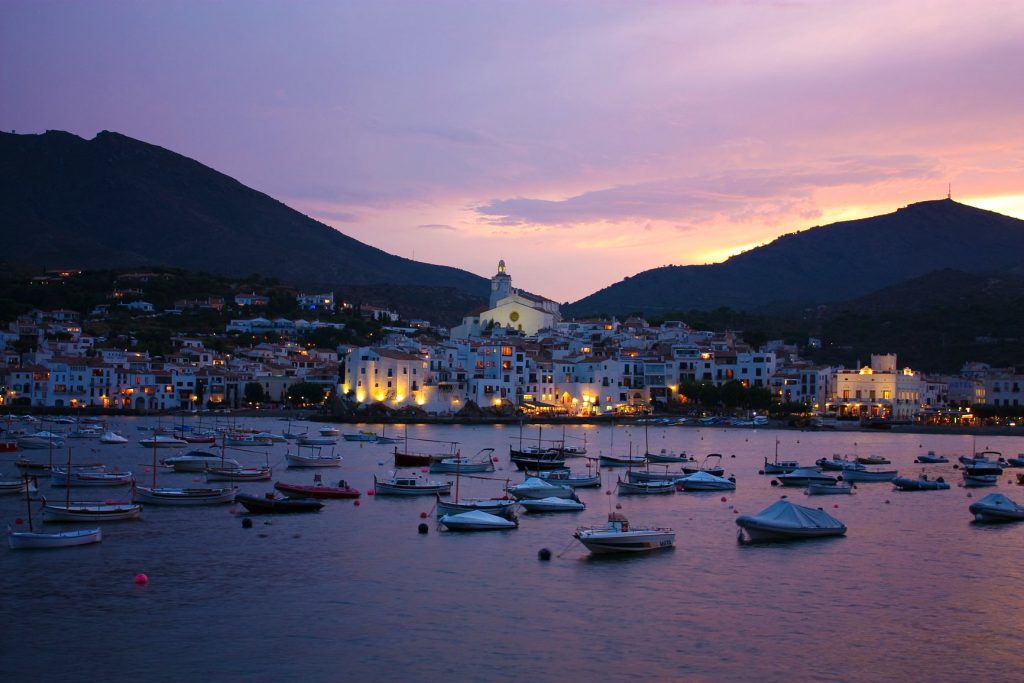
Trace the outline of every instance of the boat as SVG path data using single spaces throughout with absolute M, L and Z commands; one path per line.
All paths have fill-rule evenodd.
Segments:
M 975 466 L 980 465 L 1006 467 L 1008 463 L 999 451 L 984 451 L 978 452 L 971 456 L 961 456 L 957 459 L 964 465 Z
M 237 489 L 232 487 L 195 488 L 173 487 L 147 487 L 137 485 L 133 487 L 132 501 L 147 504 L 182 506 L 194 506 L 229 503 L 234 501 Z
M 511 518 L 515 516 L 515 512 L 520 503 L 513 498 L 467 499 L 455 502 L 442 500 L 439 493 L 436 503 L 437 514 L 439 518 L 444 515 L 476 510 L 480 510 L 500 517 Z
M 799 468 L 787 474 L 776 475 L 776 479 L 784 486 L 797 487 L 805 487 L 811 483 L 820 483 L 833 484 L 837 482 L 836 478 L 819 472 L 818 470 L 811 468 Z
M 66 436 L 71 439 L 91 439 L 95 438 L 98 439 L 102 434 L 101 430 L 96 427 L 87 427 L 89 426 L 70 431 Z
M 742 542 L 754 542 L 807 539 L 841 535 L 846 533 L 847 527 L 841 522 L 822 510 L 798 505 L 783 499 L 774 503 L 756 515 L 741 515 L 736 518 L 736 524 L 740 527 L 738 539 Z
M 584 474 L 576 474 L 567 468 L 560 469 L 539 471 L 535 473 L 537 477 L 554 484 L 574 488 L 600 488 L 602 484 L 600 472 Z
M 508 493 L 518 500 L 529 499 L 540 499 L 548 497 L 571 498 L 576 498 L 575 491 L 571 487 L 560 485 L 535 477 L 528 477 L 522 482 L 507 488 Z
M 920 455 L 915 459 L 915 463 L 928 464 L 949 463 L 949 459 L 945 457 L 937 454 L 933 451 L 929 451 L 924 455 Z
M 766 456 L 764 459 L 764 466 L 762 472 L 765 474 L 787 474 L 800 467 L 799 462 L 794 460 L 779 460 L 778 455 L 778 448 L 780 441 L 776 438 L 775 445 L 774 462 L 769 462 Z
M 352 499 L 361 497 L 360 491 L 351 487 L 345 480 L 339 480 L 336 486 L 325 486 L 319 474 L 315 474 L 313 484 L 308 485 L 284 482 L 278 481 L 274 483 L 274 488 L 289 497 L 302 497 L 322 499 Z
M 581 511 L 585 509 L 585 504 L 581 501 L 573 499 L 553 497 L 538 499 L 524 499 L 519 503 L 523 508 L 529 512 L 552 512 L 575 511 Z
M 20 459 L 14 462 L 21 474 L 36 477 L 46 477 L 50 476 L 52 471 L 56 467 L 50 464 L 37 463 L 26 459 Z M 71 469 L 78 471 L 105 471 L 105 466 L 99 463 L 93 463 L 89 464 L 74 464 Z
M 1001 493 L 992 493 L 973 503 L 969 507 L 969 511 L 974 515 L 975 521 L 985 523 L 1011 522 L 1024 520 L 1024 508 Z
M 531 447 L 517 450 L 510 447 L 510 459 L 517 469 L 523 471 L 532 471 L 564 469 L 566 457 L 556 449 L 535 450 Z
M 900 490 L 910 491 L 931 490 L 943 490 L 950 489 L 950 485 L 941 477 L 934 479 L 929 479 L 926 475 L 922 474 L 919 478 L 913 479 L 906 477 L 896 477 L 891 481 L 895 487 Z
M 342 459 L 341 454 L 335 454 L 332 448 L 330 453 L 324 454 L 321 447 L 309 446 L 303 451 L 303 445 L 298 445 L 295 454 L 289 449 L 285 455 L 285 459 L 289 467 L 296 468 L 340 467 Z
M 308 446 L 315 446 L 336 445 L 337 441 L 337 437 L 327 436 L 321 436 L 304 434 L 296 439 L 296 443 L 299 445 Z
M 617 482 L 617 488 L 619 495 L 671 494 L 676 492 L 675 483 L 672 481 L 653 481 L 637 482 L 623 481 L 620 477 Z
M 133 477 L 132 472 L 111 472 L 75 469 L 70 469 L 70 476 L 67 470 L 54 467 L 51 472 L 51 485 L 55 487 L 76 486 L 121 486 L 130 484 Z
M 427 439 L 412 439 L 416 441 L 444 444 L 447 446 L 447 452 L 436 452 L 432 453 L 420 452 L 414 452 L 409 449 L 409 440 L 406 428 L 406 435 L 402 448 L 396 446 L 394 450 L 394 464 L 395 468 L 408 467 L 424 467 L 447 458 L 460 458 L 459 443 L 448 441 L 438 441 Z
M 9 526 L 9 548 L 14 549 L 36 549 L 53 548 L 83 545 L 102 542 L 102 528 L 82 529 L 50 533 L 26 531 L 21 532 L 13 531 Z
M 495 472 L 495 466 L 491 457 L 495 448 L 483 448 L 473 458 L 457 457 L 443 459 L 438 462 L 432 462 L 428 467 L 430 473 L 474 473 Z
M 649 452 L 645 453 L 645 460 L 652 463 L 680 463 L 692 461 L 692 457 L 684 452 L 676 453 L 663 448 L 657 453 L 653 453 Z
M 389 479 L 381 480 L 374 475 L 374 490 L 377 495 L 400 496 L 431 495 L 436 494 L 449 495 L 453 483 L 429 480 L 416 476 L 396 474 Z
M 627 474 L 628 481 L 633 482 L 658 481 L 668 481 L 673 482 L 690 475 L 682 470 L 669 471 L 667 464 L 663 470 L 653 470 L 649 467 L 638 470 L 630 470 Z
M 32 434 L 20 437 L 17 441 L 17 446 L 22 449 L 27 450 L 39 450 L 44 449 L 59 448 L 64 445 L 64 439 L 62 435 L 47 431 L 39 431 Z
M 736 486 L 734 480 L 713 475 L 707 472 L 701 471 L 675 480 L 674 483 L 675 488 L 680 491 L 712 491 L 735 490 Z
M 13 480 L 0 480 L 0 495 L 5 494 L 20 494 L 28 492 L 30 496 L 35 496 L 38 492 L 38 486 L 35 478 L 27 475 L 21 478 Z
M 271 492 L 264 496 L 242 493 L 236 495 L 235 500 L 243 505 L 248 512 L 256 514 L 317 512 L 322 509 L 324 504 L 318 500 L 311 498 L 285 497 L 277 497 Z
M 284 435 L 265 431 L 252 434 L 253 438 L 261 442 L 272 444 L 275 443 L 284 443 L 288 440 Z
M 1007 465 L 1010 467 L 1016 467 L 1014 468 L 1024 467 L 1024 452 L 1015 456 L 1006 458 Z
M 724 468 L 721 464 L 722 455 L 718 453 L 713 453 L 706 456 L 699 465 L 693 463 L 683 464 L 681 469 L 686 474 L 693 474 L 700 471 L 706 472 L 719 477 L 724 476 Z
M 337 428 L 329 426 L 324 426 L 326 427 L 322 427 L 318 430 L 320 435 L 326 437 L 338 437 L 340 434 L 340 430 Z
M 113 431 L 107 431 L 100 435 L 99 439 L 99 443 L 109 445 L 129 444 L 129 439 L 118 433 Z
M 970 459 L 963 457 L 959 458 L 963 464 L 963 477 L 965 486 L 970 487 L 992 486 L 997 484 L 1003 470 L 1002 457 L 995 460 L 991 459 L 984 454 Z
M 159 434 L 139 440 L 139 445 L 149 448 L 179 448 L 186 447 L 190 444 L 182 439 L 171 436 Z
M 371 431 L 358 431 L 360 432 L 351 433 L 347 432 L 341 435 L 345 441 L 354 442 L 368 442 L 370 443 L 378 441 L 378 437 L 376 433 Z
M 632 528 L 626 517 L 617 511 L 609 514 L 606 527 L 580 527 L 572 535 L 593 554 L 634 553 L 665 549 L 673 547 L 676 533 L 670 528 L 650 527 Z
M 821 495 L 852 494 L 854 491 L 854 487 L 848 484 L 842 483 L 829 484 L 825 483 L 809 483 L 805 490 L 805 495 Z
M 880 465 L 891 464 L 890 460 L 882 456 L 875 454 L 857 457 L 857 462 L 864 465 Z
M 42 510 L 43 520 L 49 522 L 81 522 L 114 521 L 134 519 L 139 518 L 142 508 L 141 504 L 127 502 L 69 501 L 62 503 L 49 503 L 44 500 Z
M 161 460 L 161 464 L 170 468 L 177 472 L 203 472 L 213 467 L 225 468 L 229 467 L 238 468 L 242 465 L 235 459 L 224 459 L 223 455 L 208 451 L 197 451 L 193 450 L 181 455 L 172 456 Z
M 453 514 L 447 514 L 440 517 L 439 522 L 449 530 L 466 531 L 501 530 L 518 528 L 518 521 L 485 512 L 481 510 L 472 510 Z
M 871 470 L 865 469 L 863 470 L 847 470 L 843 472 L 841 476 L 845 481 L 858 483 L 871 482 L 891 482 L 898 474 L 898 470 Z
M 831 458 L 822 457 L 815 461 L 815 465 L 824 471 L 836 471 L 865 470 L 866 466 L 855 459 L 844 456 L 835 455 Z
M 206 471 L 206 482 L 223 481 L 254 481 L 269 480 L 272 476 L 272 468 L 268 466 L 254 467 L 243 467 L 219 466 L 210 466 Z
M 644 465 L 647 461 L 646 457 L 641 455 L 610 455 L 600 454 L 598 459 L 600 466 L 607 467 L 627 467 L 640 466 Z

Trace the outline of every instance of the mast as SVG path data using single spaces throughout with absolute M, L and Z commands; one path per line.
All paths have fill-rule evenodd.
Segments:
M 71 448 L 69 445 L 68 450 L 68 456 L 66 476 L 66 506 L 70 511 L 71 495 L 71 479 L 72 475 L 71 464 Z

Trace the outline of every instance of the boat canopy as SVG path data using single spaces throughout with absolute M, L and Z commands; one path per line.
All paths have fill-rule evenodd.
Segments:
M 794 528 L 816 529 L 845 528 L 844 524 L 827 513 L 820 509 L 801 506 L 786 500 L 779 500 L 753 517 L 764 522 L 769 522 L 776 526 L 784 526 Z

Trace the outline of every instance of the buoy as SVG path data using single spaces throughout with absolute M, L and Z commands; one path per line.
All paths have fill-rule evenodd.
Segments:
M 228 514 L 232 515 L 236 515 L 237 513 L 237 509 L 235 505 L 230 505 L 227 510 Z
M 428 468 L 421 468 L 421 473 L 426 473 L 428 472 Z
M 622 507 L 621 503 L 617 503 L 615 507 L 617 508 L 615 509 L 622 509 Z
M 727 502 L 727 497 L 723 496 L 722 495 L 721 500 L 720 498 L 721 502 Z
M 771 482 L 771 486 L 775 487 L 778 486 L 778 481 L 773 479 Z
M 370 496 L 371 496 L 375 495 L 375 491 L 371 489 L 367 491 L 367 495 Z
M 248 529 L 252 527 L 253 523 L 251 519 L 249 518 L 244 518 L 242 521 L 242 527 Z
M 758 474 L 760 475 L 764 475 L 765 474 L 764 470 L 758 470 Z
M 353 504 L 355 505 L 353 506 L 358 506 L 360 505 L 360 501 L 359 500 L 355 500 Z
M 549 561 L 551 557 L 551 553 L 549 549 L 543 548 L 538 551 L 538 558 L 543 561 Z
M 734 458 L 736 457 L 735 454 L 733 454 L 729 457 Z
M 738 509 L 735 509 L 733 510 L 734 514 L 738 514 L 739 513 Z
M 420 523 L 418 526 L 418 533 L 424 535 L 428 533 L 429 529 L 428 525 L 425 523 Z
M 887 498 L 887 500 L 885 500 L 885 504 L 890 504 L 890 502 Z
M 838 504 L 834 504 L 834 508 L 837 509 L 839 508 L 839 505 Z
M 148 584 L 148 576 L 144 573 L 139 573 L 134 576 L 134 583 L 137 585 L 144 585 Z
M 611 491 L 609 490 L 604 493 L 607 493 L 605 494 L 609 496 L 611 495 Z
M 423 511 L 420 514 L 420 518 L 423 519 L 427 518 L 427 512 Z
M 15 519 L 15 523 L 19 525 L 23 524 L 23 518 L 18 517 L 18 518 Z

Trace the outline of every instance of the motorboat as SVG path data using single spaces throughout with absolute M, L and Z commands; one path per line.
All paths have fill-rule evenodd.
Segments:
M 686 474 L 693 474 L 700 471 L 703 471 L 719 477 L 724 476 L 725 471 L 721 463 L 722 455 L 718 453 L 713 453 L 706 456 L 699 466 L 694 463 L 686 464 L 682 465 L 682 471 Z
M 37 450 L 55 448 L 61 448 L 64 444 L 64 439 L 62 435 L 48 431 L 40 431 L 21 437 L 16 441 L 19 448 L 27 450 Z
M 501 517 L 510 518 L 514 517 L 516 510 L 520 503 L 513 498 L 465 499 L 458 501 L 445 501 L 441 499 L 439 494 L 436 502 L 437 518 L 445 515 L 478 510 Z
M 522 450 L 510 449 L 510 460 L 518 470 L 535 471 L 543 470 L 564 469 L 566 457 L 556 449 L 547 449 L 540 452 L 531 452 L 527 446 Z
M 50 533 L 27 531 L 16 531 L 10 530 L 8 536 L 10 549 L 36 549 L 53 548 L 83 545 L 102 542 L 102 529 L 98 527 L 90 529 L 82 529 Z
M 177 472 L 203 472 L 213 467 L 227 467 L 240 468 L 240 463 L 235 459 L 225 458 L 220 454 L 210 451 L 197 451 L 193 450 L 182 455 L 172 456 L 161 460 L 161 464 L 170 468 Z
M 969 506 L 969 510 L 974 516 L 977 522 L 991 523 L 1020 521 L 1024 519 L 1024 507 L 1011 500 L 1001 493 L 992 493 L 973 503 Z
M 324 504 L 318 500 L 311 498 L 285 497 L 277 497 L 271 492 L 264 496 L 242 493 L 235 495 L 235 501 L 242 504 L 248 512 L 256 514 L 317 512 L 322 509 Z
M 418 476 L 400 475 L 395 474 L 391 479 L 381 480 L 374 475 L 374 490 L 377 495 L 400 496 L 432 495 L 436 494 L 449 495 L 453 483 L 447 482 L 427 480 Z
M 326 427 L 322 427 L 318 430 L 320 435 L 326 437 L 338 437 L 340 434 L 340 430 L 337 428 L 329 426 L 324 426 Z
M 472 458 L 460 457 L 445 458 L 437 462 L 432 462 L 428 467 L 430 473 L 474 473 L 495 472 L 495 466 L 492 460 L 493 448 L 484 448 Z
M 139 440 L 139 444 L 148 448 L 180 448 L 189 446 L 187 441 L 172 436 L 159 434 L 154 434 L 154 436 L 145 438 Z
M 602 484 L 600 472 L 584 474 L 576 474 L 567 468 L 541 471 L 536 473 L 537 477 L 554 484 L 574 488 L 600 488 Z
M 617 488 L 619 495 L 638 495 L 661 494 L 670 494 L 675 493 L 675 482 L 671 481 L 656 481 L 634 482 L 624 481 L 619 477 L 617 484 Z
M 762 470 L 764 474 L 784 474 L 789 473 L 796 469 L 800 468 L 799 462 L 794 460 L 781 460 L 769 461 L 766 456 L 764 459 L 764 465 Z
M 99 521 L 112 521 L 136 519 L 140 516 L 142 507 L 140 504 L 127 502 L 111 502 L 73 501 L 61 503 L 44 503 L 42 511 L 44 521 L 62 522 Z
M 454 514 L 447 514 L 440 517 L 439 522 L 449 530 L 464 531 L 504 530 L 517 528 L 519 524 L 516 520 L 494 515 L 478 509 Z
M 997 484 L 1003 470 L 1003 466 L 996 461 L 974 459 L 972 462 L 963 464 L 963 478 L 965 487 L 970 487 L 993 486 Z
M 508 493 L 518 500 L 529 499 L 540 499 L 549 497 L 570 498 L 576 498 L 574 488 L 557 484 L 535 477 L 528 477 L 522 482 L 507 488 Z
M 644 465 L 647 461 L 646 457 L 642 455 L 624 455 L 600 454 L 598 459 L 601 467 L 639 467 Z
M 854 458 L 849 458 L 845 456 L 834 455 L 832 458 L 820 458 L 815 461 L 816 466 L 825 471 L 839 471 L 862 470 L 866 470 L 866 465 L 859 462 Z
M 91 487 L 102 486 L 121 486 L 131 484 L 133 477 L 132 472 L 111 472 L 75 469 L 67 470 L 54 467 L 51 471 L 51 486 L 60 487 L 72 486 L 76 487 L 87 486 Z
M 310 447 L 304 451 L 300 445 L 294 453 L 289 449 L 285 455 L 285 459 L 289 467 L 294 468 L 310 468 L 333 467 L 340 467 L 342 459 L 341 454 L 335 454 L 332 448 L 331 453 L 324 453 L 320 447 Z
M 372 443 L 378 441 L 378 436 L 375 432 L 369 431 L 358 431 L 360 432 L 351 433 L 347 432 L 341 435 L 345 441 L 354 442 L 365 442 Z M 338 434 L 334 434 L 335 437 Z
M 891 464 L 890 460 L 882 456 L 875 454 L 871 454 L 866 456 L 858 456 L 857 461 L 864 465 L 880 465 Z
M 352 487 L 344 480 L 339 480 L 336 486 L 324 485 L 319 475 L 314 475 L 314 484 L 308 485 L 284 482 L 278 481 L 274 483 L 274 488 L 289 497 L 295 497 L 343 499 L 352 499 L 361 497 L 360 491 Z
M 609 516 L 605 527 L 580 527 L 572 535 L 593 554 L 633 553 L 672 548 L 675 540 L 675 532 L 672 528 L 649 527 L 631 527 L 626 517 L 618 512 L 611 512 Z
M 237 489 L 233 487 L 194 487 L 190 488 L 180 487 L 147 487 L 135 485 L 133 489 L 132 501 L 147 504 L 174 506 L 196 506 L 229 503 L 234 501 Z
M 711 473 L 701 471 L 675 480 L 674 485 L 677 490 L 684 491 L 712 491 L 735 490 L 736 486 L 734 480 L 710 474 Z
M 947 463 L 950 461 L 944 456 L 938 455 L 933 451 L 928 451 L 926 454 L 918 456 L 915 460 L 916 463 L 925 464 L 936 464 Z
M 846 533 L 847 527 L 841 522 L 819 508 L 813 508 L 797 505 L 783 498 L 755 515 L 741 515 L 736 518 L 736 524 L 740 527 L 738 539 L 742 542 L 753 542 L 806 539 L 842 535 Z
M 680 463 L 692 461 L 692 457 L 684 452 L 677 453 L 663 448 L 659 452 L 655 453 L 647 452 L 645 456 L 646 461 L 653 463 Z
M 529 512 L 550 512 L 581 511 L 585 509 L 585 504 L 581 501 L 574 499 L 553 497 L 538 499 L 525 499 L 519 503 L 523 508 Z
M 254 481 L 269 480 L 272 476 L 272 468 L 268 466 L 254 467 L 234 467 L 227 465 L 222 467 L 218 465 L 209 467 L 205 473 L 207 482 L 224 481 Z
M 861 470 L 847 470 L 843 472 L 841 476 L 845 481 L 858 483 L 869 482 L 888 482 L 893 480 L 898 474 L 898 470 L 872 470 L 865 469 Z
M 129 443 L 129 439 L 118 433 L 113 431 L 107 431 L 99 436 L 99 443 L 107 445 L 117 445 Z
M 799 468 L 787 474 L 777 475 L 776 479 L 784 486 L 795 487 L 805 487 L 811 483 L 820 483 L 833 484 L 837 482 L 837 478 L 821 473 L 813 468 Z
M 297 444 L 305 446 L 314 446 L 337 445 L 337 439 L 335 436 L 311 435 L 305 434 L 296 439 Z
M 1006 458 L 1007 465 L 1014 468 L 1024 467 L 1024 453 L 1021 453 L 1016 456 Z
M 891 481 L 895 487 L 900 490 L 910 491 L 931 490 L 943 490 L 950 489 L 950 485 L 941 477 L 934 479 L 929 479 L 926 475 L 922 474 L 919 478 L 915 479 L 904 477 L 896 477 Z
M 805 490 L 805 495 L 821 495 L 852 494 L 854 491 L 854 487 L 848 484 L 840 483 L 831 484 L 823 483 L 809 483 Z
M 285 443 L 287 440 L 284 435 L 265 431 L 253 434 L 253 438 L 262 442 L 279 443 Z

